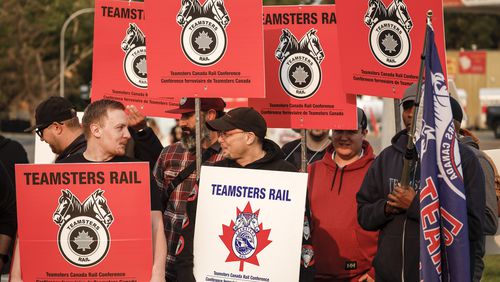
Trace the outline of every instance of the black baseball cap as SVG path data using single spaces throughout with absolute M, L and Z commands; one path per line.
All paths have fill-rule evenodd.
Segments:
M 226 105 L 226 104 L 222 98 L 200 98 L 200 111 L 207 111 L 212 109 L 216 111 L 223 111 Z M 182 114 L 196 111 L 195 110 L 195 98 L 182 98 L 179 102 L 179 108 L 174 109 L 166 111 L 168 113 L 178 114 Z
M 363 130 L 367 129 L 367 118 L 365 113 L 362 108 L 357 107 L 357 112 L 358 130 L 359 128 Z
M 47 99 L 39 104 L 36 109 L 35 114 L 35 125 L 23 131 L 28 132 L 33 131 L 34 129 L 42 127 L 46 127 L 54 122 L 59 122 L 63 121 L 68 120 L 76 116 L 76 111 L 74 105 L 70 101 L 65 98 L 56 96 L 52 96 Z
M 265 119 L 257 111 L 252 108 L 246 107 L 241 107 L 232 110 L 227 113 L 223 117 L 210 121 L 206 122 L 208 128 L 213 131 L 217 131 L 222 132 L 231 130 L 236 129 L 240 129 L 247 132 L 253 132 L 256 136 L 261 138 L 265 138 L 267 130 L 267 125 Z

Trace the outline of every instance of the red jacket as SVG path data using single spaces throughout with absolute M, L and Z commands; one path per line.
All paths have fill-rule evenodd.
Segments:
M 373 149 L 368 142 L 363 141 L 363 156 L 353 163 L 341 168 L 333 161 L 332 156 L 334 149 L 332 145 L 329 146 L 322 160 L 314 163 L 309 167 L 309 173 L 308 192 L 311 205 L 312 219 L 312 235 L 317 274 L 317 278 L 323 277 L 325 281 L 340 279 L 355 280 L 368 271 L 373 280 L 375 276 L 372 267 L 372 262 L 377 250 L 378 232 L 371 232 L 363 230 L 359 225 L 357 219 L 357 212 L 356 195 L 361 185 L 365 175 L 374 159 Z

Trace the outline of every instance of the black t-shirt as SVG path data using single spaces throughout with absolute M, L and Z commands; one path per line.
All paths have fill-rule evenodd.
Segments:
M 302 152 L 301 143 L 301 138 L 296 140 L 292 141 L 283 145 L 282 150 L 285 155 L 285 160 L 291 163 L 299 170 L 301 169 L 301 150 Z M 307 148 L 306 159 L 307 157 L 307 163 L 310 164 L 323 158 L 326 151 L 326 146 L 323 150 L 319 151 L 314 151 Z
M 151 207 L 151 211 L 162 211 L 161 197 L 161 193 L 150 171 L 150 185 Z M 59 161 L 59 163 L 95 163 L 88 160 L 83 156 L 83 153 L 79 153 L 70 156 L 64 159 Z M 139 162 L 138 160 L 130 158 L 126 156 L 116 156 L 105 163 L 112 162 Z

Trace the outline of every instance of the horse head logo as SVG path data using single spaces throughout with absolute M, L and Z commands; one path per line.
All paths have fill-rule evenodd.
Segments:
M 139 46 L 144 46 L 146 45 L 146 41 L 144 33 L 143 33 L 135 23 L 130 23 L 125 36 L 121 44 L 121 47 L 124 52 L 127 52 Z
M 235 220 L 235 225 L 233 226 L 233 230 L 236 230 L 241 228 L 244 227 L 248 226 L 248 223 L 246 218 L 243 213 L 242 213 L 238 215 L 236 221 Z
M 192 19 L 192 16 L 190 16 L 191 10 L 193 8 L 194 4 L 193 0 L 181 0 L 181 6 L 179 12 L 178 12 L 176 20 L 179 25 L 183 26 Z
M 57 224 L 61 226 L 69 219 L 78 216 L 84 216 L 95 217 L 108 227 L 113 222 L 114 218 L 107 204 L 106 200 L 103 196 L 104 191 L 100 189 L 97 190 L 89 197 L 82 204 L 77 197 L 72 194 L 70 190 L 66 189 L 61 191 L 62 193 L 58 200 L 59 204 L 53 215 L 53 221 Z
M 368 8 L 365 14 L 364 21 L 367 26 L 371 27 L 380 20 L 385 19 L 387 16 L 387 10 L 383 3 L 379 0 L 368 0 Z
M 201 17 L 206 17 L 215 19 L 224 28 L 229 24 L 230 20 L 228 13 L 224 5 L 224 0 L 207 0 L 202 7 L 198 0 L 181 0 L 181 6 L 177 15 L 176 20 L 178 24 L 184 27 L 187 23 L 196 18 Z
M 233 230 L 235 230 L 239 229 L 243 227 L 248 227 L 252 229 L 257 234 L 260 230 L 258 220 L 258 214 L 256 213 L 251 213 L 253 214 L 247 213 L 242 213 L 238 215 L 234 226 L 233 225 Z
M 214 15 L 214 17 L 224 28 L 229 24 L 230 20 L 229 16 L 224 5 L 224 4 L 223 0 L 211 0 L 212 4 L 212 12 Z
M 316 59 L 318 63 L 321 63 L 325 56 L 325 55 L 322 48 L 318 38 L 316 34 L 317 30 L 313 29 L 311 29 L 306 35 L 308 40 L 307 41 L 308 47 L 310 51 L 309 53 L 312 57 Z
M 114 218 L 107 204 L 107 203 L 106 199 L 102 196 L 104 192 L 103 190 L 98 189 L 98 190 L 94 192 L 91 196 L 92 201 L 93 205 L 92 204 L 92 209 L 98 219 L 102 221 L 107 227 L 113 222 Z
M 291 32 L 287 29 L 286 28 L 282 30 L 282 33 L 280 37 L 280 41 L 277 48 L 275 52 L 275 55 L 278 60 L 282 61 L 291 53 L 287 50 L 291 47 L 292 42 L 295 38 Z
M 368 0 L 368 8 L 365 14 L 364 21 L 367 26 L 371 28 L 378 22 L 386 19 L 398 22 L 408 33 L 412 28 L 413 24 L 409 15 L 406 4 L 401 0 L 395 0 L 386 8 L 381 0 Z
M 53 220 L 56 224 L 61 225 L 65 222 L 75 214 L 81 212 L 81 205 L 78 199 L 72 194 L 70 190 L 66 189 L 61 191 L 62 193 L 58 200 L 59 204 L 56 209 L 53 215 Z

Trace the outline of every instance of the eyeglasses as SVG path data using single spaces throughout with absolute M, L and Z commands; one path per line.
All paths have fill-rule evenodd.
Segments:
M 245 133 L 244 131 L 240 131 L 231 133 L 229 133 L 229 131 L 224 132 L 220 131 L 218 133 L 218 137 L 221 137 L 222 139 L 226 139 L 231 136 L 239 133 Z
M 36 128 L 35 129 L 36 134 L 41 138 L 43 138 L 43 133 L 44 129 L 48 128 L 51 124 L 47 124 L 49 125 L 46 125 Z
M 56 123 L 60 125 L 64 125 L 63 124 L 62 122 L 53 122 L 48 124 L 47 124 L 40 127 L 36 128 L 35 129 L 36 134 L 41 138 L 43 138 L 43 131 L 47 128 L 51 126 L 52 124 Z

